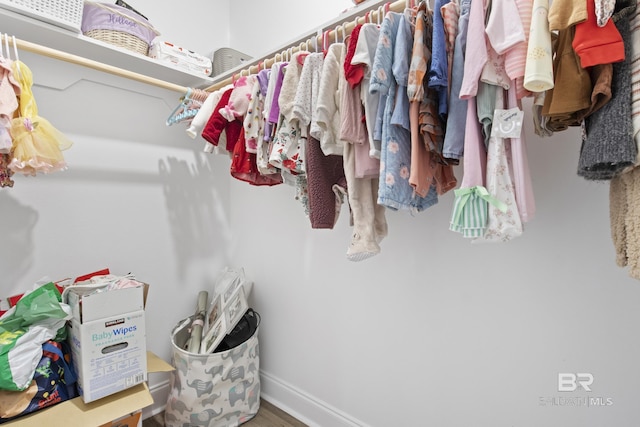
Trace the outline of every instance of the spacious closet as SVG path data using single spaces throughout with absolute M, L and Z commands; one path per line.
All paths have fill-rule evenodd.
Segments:
M 75 143 L 65 154 L 69 170 L 33 177 L 15 176 L 15 188 L 0 190 L 1 233 L 0 280 L 2 291 L 22 291 L 44 276 L 55 280 L 108 267 L 118 273 L 132 272 L 151 286 L 147 303 L 147 348 L 168 360 L 170 353 L 169 332 L 178 320 L 191 313 L 197 291 L 209 286 L 224 265 L 242 267 L 254 283 L 250 304 L 262 317 L 260 335 L 262 396 L 312 426 L 405 426 L 630 427 L 638 424 L 640 341 L 635 327 L 640 324 L 640 284 L 617 265 L 609 224 L 609 183 L 584 180 L 576 174 L 581 143 L 579 127 L 543 139 L 534 134 L 530 99 L 524 102 L 527 151 L 537 210 L 521 237 L 505 243 L 471 243 L 449 229 L 454 194 L 444 194 L 436 205 L 420 213 L 387 211 L 389 234 L 377 256 L 355 264 L 345 259 L 351 231 L 346 206 L 333 230 L 312 229 L 290 186 L 254 187 L 229 176 L 230 157 L 203 152 L 204 139 L 190 139 L 183 125 L 166 126 L 165 120 L 178 103 L 181 93 L 22 51 L 19 57 L 32 69 L 39 112 Z M 339 16 L 353 2 L 341 0 L 319 2 L 251 1 L 182 2 L 138 0 L 134 3 L 168 37 L 203 54 L 227 46 L 256 57 L 271 51 Z M 558 373 L 590 373 L 595 377 L 590 392 L 559 393 Z M 153 377 L 149 385 L 157 403 L 146 412 L 160 411 L 169 387 L 166 377 Z M 560 405 L 559 397 L 612 398 L 610 406 Z M 0 33 L 5 18 L 0 13 Z

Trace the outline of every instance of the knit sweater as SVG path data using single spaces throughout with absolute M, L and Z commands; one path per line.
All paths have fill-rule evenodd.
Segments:
M 633 128 L 631 118 L 631 35 L 628 8 L 622 13 L 614 18 L 615 24 L 624 41 L 625 51 L 625 61 L 613 63 L 612 99 L 605 105 L 585 120 L 586 130 L 586 136 L 583 140 L 578 167 L 578 175 L 590 180 L 608 180 L 619 174 L 627 168 L 635 164 L 638 150 L 633 137 Z

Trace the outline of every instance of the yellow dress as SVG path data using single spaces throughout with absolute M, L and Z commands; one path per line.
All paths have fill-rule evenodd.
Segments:
M 45 119 L 39 116 L 37 106 L 32 92 L 33 78 L 31 70 L 22 61 L 13 61 L 13 74 L 21 88 L 17 116 L 11 120 L 10 132 L 13 140 L 12 157 L 9 168 L 15 172 L 27 175 L 35 176 L 37 172 L 46 173 L 63 170 L 67 167 L 62 154 L 62 150 L 68 149 L 73 143 Z

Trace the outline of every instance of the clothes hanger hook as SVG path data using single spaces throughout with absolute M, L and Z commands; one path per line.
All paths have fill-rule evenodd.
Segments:
M 7 55 L 7 59 L 11 59 L 10 57 L 11 55 L 9 45 L 9 35 L 5 33 L 4 36 L 4 40 L 5 48 Z
M 17 44 L 16 37 L 14 36 L 12 36 L 13 48 L 14 48 L 15 60 L 18 61 L 19 61 L 19 58 Z

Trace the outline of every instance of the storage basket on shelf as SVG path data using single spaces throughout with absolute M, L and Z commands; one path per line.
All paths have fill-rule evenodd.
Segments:
M 218 75 L 230 70 L 235 67 L 241 65 L 242 63 L 251 59 L 251 57 L 232 48 L 224 47 L 216 50 L 213 55 L 213 63 L 212 76 Z
M 0 0 L 0 8 L 10 10 L 36 19 L 45 22 L 76 32 L 80 32 L 83 15 L 83 8 L 84 4 L 83 0 Z
M 87 1 L 85 3 L 82 21 L 82 33 L 86 36 L 147 56 L 152 40 L 160 34 L 145 18 L 128 9 L 113 4 L 99 3 Z

